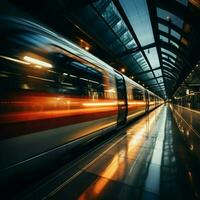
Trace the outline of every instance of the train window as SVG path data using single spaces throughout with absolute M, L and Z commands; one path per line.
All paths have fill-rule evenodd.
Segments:
M 133 88 L 132 92 L 133 92 L 134 101 L 135 100 L 144 100 L 144 95 L 143 90 L 137 88 Z
M 83 104 L 80 102 L 89 102 L 95 100 L 117 99 L 117 93 L 116 88 L 115 75 L 113 71 L 109 72 L 79 57 L 54 44 L 45 44 L 43 45 L 37 42 L 31 45 L 25 42 L 27 38 L 22 38 L 9 43 L 11 49 L 7 52 L 2 50 L 2 55 L 0 55 L 1 68 L 0 71 L 0 83 L 1 85 L 0 90 L 1 94 L 0 98 L 0 112 L 40 111 L 61 109 L 75 109 L 80 108 Z M 30 62 L 23 60 L 27 57 L 35 62 Z M 9 103 L 5 104 L 1 102 L 12 102 L 14 98 L 14 103 Z M 36 61 L 39 63 L 37 66 Z
M 128 82 L 127 80 L 126 82 L 127 96 L 127 100 L 133 100 L 133 94 L 132 90 L 134 86 L 133 84 Z
M 49 70 L 35 67 L 36 66 L 28 66 L 21 63 L 17 63 L 7 59 L 1 57 L 1 64 L 2 68 L 1 73 L 5 75 L 0 77 L 0 81 L 2 86 L 1 88 L 4 92 L 8 91 L 19 90 L 23 89 L 30 90 L 42 91 L 52 93 L 60 93 L 71 96 L 80 96 L 95 99 L 104 98 L 104 83 L 105 75 L 104 71 L 94 66 L 87 65 L 71 59 L 60 57 L 60 61 L 57 57 L 55 60 L 52 54 L 50 62 L 54 64 L 54 68 Z
M 105 75 L 102 70 L 97 68 L 98 67 L 94 67 L 75 61 L 74 61 L 70 63 L 66 63 L 65 69 L 66 68 L 65 74 L 67 74 L 66 77 L 66 81 L 67 81 L 72 84 L 75 89 L 76 87 L 75 94 L 76 95 L 93 99 L 97 99 L 104 98 L 104 77 Z M 68 95 L 71 92 L 69 91 Z
M 154 96 L 150 94 L 150 101 L 154 101 L 155 99 L 155 97 Z

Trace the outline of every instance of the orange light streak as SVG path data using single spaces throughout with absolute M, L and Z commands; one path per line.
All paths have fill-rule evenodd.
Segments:
M 117 101 L 115 102 L 98 102 L 92 103 L 94 102 L 88 103 L 82 103 L 83 106 L 92 107 L 107 106 L 116 106 L 117 105 Z

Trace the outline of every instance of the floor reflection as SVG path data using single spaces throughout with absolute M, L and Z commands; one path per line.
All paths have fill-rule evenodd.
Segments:
M 52 199 L 78 199 L 82 200 L 95 199 L 167 199 L 199 199 L 199 193 L 198 188 L 200 188 L 199 180 L 200 175 L 199 168 L 194 166 L 197 164 L 188 153 L 195 150 L 194 140 L 189 149 L 185 147 L 185 142 L 181 139 L 183 134 L 186 138 L 190 138 L 193 134 L 190 129 L 184 127 L 183 122 L 177 120 L 176 115 L 174 120 L 171 110 L 168 106 L 161 106 L 125 130 L 126 134 L 120 138 L 109 148 L 100 152 L 95 161 L 83 168 L 79 176 L 54 195 Z M 176 120 L 178 125 L 178 128 L 176 124 Z
M 86 169 L 86 171 L 107 179 L 102 179 L 96 180 L 93 184 L 88 187 L 87 190 L 82 193 L 79 199 L 84 199 L 89 193 L 95 198 L 106 188 L 110 180 L 118 181 L 132 186 L 140 185 L 144 184 L 146 180 L 146 187 L 148 188 L 150 184 L 148 178 L 146 179 L 146 176 L 150 178 L 149 174 L 155 174 L 151 169 L 148 173 L 148 165 L 158 161 L 158 158 L 161 163 L 161 159 L 162 151 L 158 148 L 160 148 L 161 135 L 159 132 L 162 130 L 158 126 L 157 122 L 159 119 L 161 127 L 164 126 L 165 118 L 158 117 L 162 114 L 166 115 L 165 114 L 165 108 L 161 107 L 149 114 L 149 116 L 142 119 L 140 122 L 126 130 L 127 136 L 123 140 L 118 143 L 109 151 L 102 155 L 102 157 L 95 163 L 91 166 Z M 138 184 L 138 178 L 138 174 L 141 174 L 142 176 L 143 183 Z M 138 172 L 141 171 L 141 167 L 145 170 L 142 174 Z M 156 146 L 155 151 L 152 150 L 154 146 Z M 159 171 L 157 171 L 158 177 L 160 176 Z M 162 133 L 164 135 L 164 128 Z M 146 167 L 144 167 L 146 162 Z M 153 159 L 151 158 L 153 155 Z

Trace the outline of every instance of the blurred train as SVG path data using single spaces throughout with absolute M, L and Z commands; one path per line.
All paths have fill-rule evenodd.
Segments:
M 110 66 L 93 55 L 53 32 L 41 26 L 30 21 L 19 18 L 4 18 L 0 19 L 1 24 L 0 37 L 0 133 L 0 178 L 8 177 L 17 173 L 22 175 L 25 171 L 37 169 L 43 164 L 53 162 L 72 148 L 83 142 L 90 140 L 125 125 L 130 120 L 155 108 L 164 102 L 162 99 L 133 81 L 124 75 L 116 71 Z

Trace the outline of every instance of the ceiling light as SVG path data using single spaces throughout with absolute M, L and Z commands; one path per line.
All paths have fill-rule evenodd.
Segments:
M 87 47 L 86 45 L 85 50 L 89 51 L 90 47 L 88 45 Z
M 120 72 L 121 71 L 123 73 L 125 73 L 126 69 L 125 71 L 125 68 L 121 68 Z

